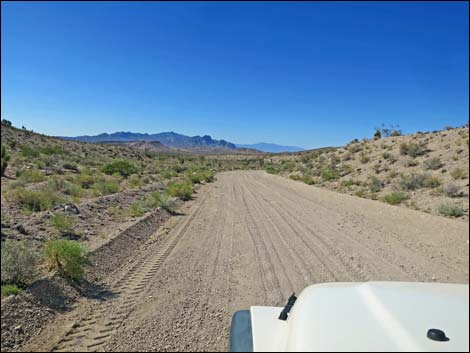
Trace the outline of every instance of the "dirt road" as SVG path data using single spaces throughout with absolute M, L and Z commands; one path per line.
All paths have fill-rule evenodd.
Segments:
M 72 323 L 65 323 L 52 349 L 59 350 L 159 351 L 164 350 L 226 350 L 231 316 L 234 311 L 255 305 L 283 305 L 292 292 L 298 293 L 309 284 L 333 281 L 368 281 L 375 280 L 430 281 L 468 283 L 468 222 L 453 220 L 332 192 L 261 172 L 220 173 L 217 181 L 200 189 L 197 197 L 182 210 L 183 215 L 172 219 L 171 230 L 153 236 L 138 255 L 129 262 L 110 285 L 111 297 L 85 305 L 81 317 Z

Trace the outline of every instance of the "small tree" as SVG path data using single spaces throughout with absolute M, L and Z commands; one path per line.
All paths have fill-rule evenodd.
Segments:
M 1 176 L 3 177 L 5 174 L 6 169 L 11 158 L 11 157 L 6 149 L 6 146 L 2 144 L 1 147 Z

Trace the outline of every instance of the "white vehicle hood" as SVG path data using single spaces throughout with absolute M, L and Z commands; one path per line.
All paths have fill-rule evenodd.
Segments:
M 469 285 L 424 283 L 384 282 L 371 282 L 367 283 L 333 283 L 314 285 L 307 288 L 300 294 L 286 322 L 277 319 L 282 308 L 270 307 L 254 307 L 250 308 L 252 324 L 254 351 L 469 351 Z M 441 329 L 450 340 L 444 342 L 433 341 L 426 336 L 429 329 Z

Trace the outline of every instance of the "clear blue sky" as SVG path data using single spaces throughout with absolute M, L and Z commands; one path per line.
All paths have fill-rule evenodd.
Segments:
M 357 2 L 271 2 L 181 3 L 119 2 L 113 3 L 1 2 L 1 114 L 16 125 L 53 135 L 74 135 L 121 131 L 148 132 L 174 131 L 190 135 L 207 134 L 239 143 L 271 142 L 312 148 L 327 145 L 340 145 L 353 139 L 372 135 L 374 126 L 396 123 L 406 132 L 437 129 L 447 125 L 461 125 L 468 120 L 469 71 L 468 2 L 391 3 Z

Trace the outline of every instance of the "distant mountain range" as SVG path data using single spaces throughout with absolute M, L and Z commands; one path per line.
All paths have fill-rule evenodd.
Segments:
M 292 152 L 298 152 L 303 151 L 306 149 L 300 147 L 292 146 L 286 146 L 269 143 L 265 143 L 261 142 L 262 143 L 248 144 L 237 144 L 235 145 L 239 148 L 248 148 L 270 153 Z
M 259 151 L 272 153 L 289 152 L 294 152 L 303 151 L 303 148 L 292 146 L 284 146 L 268 143 L 244 144 L 236 144 L 223 140 L 212 139 L 209 135 L 191 137 L 173 132 L 165 132 L 153 134 L 144 133 L 122 132 L 116 132 L 110 134 L 106 133 L 90 136 L 88 135 L 72 137 L 59 137 L 66 140 L 73 140 L 92 143 L 113 142 L 125 142 L 148 141 L 148 142 L 157 141 L 166 146 L 176 148 L 184 149 L 201 148 L 228 149 L 233 150 L 242 148 L 255 149 Z
M 68 140 L 74 140 L 93 143 L 102 142 L 122 142 L 145 141 L 158 141 L 167 146 L 178 148 L 209 147 L 219 147 L 230 149 L 235 149 L 237 148 L 235 144 L 222 140 L 216 140 L 207 135 L 202 136 L 195 136 L 191 137 L 173 132 L 165 132 L 153 134 L 125 132 L 110 133 L 112 134 L 104 133 L 93 136 L 61 137 L 62 138 Z

